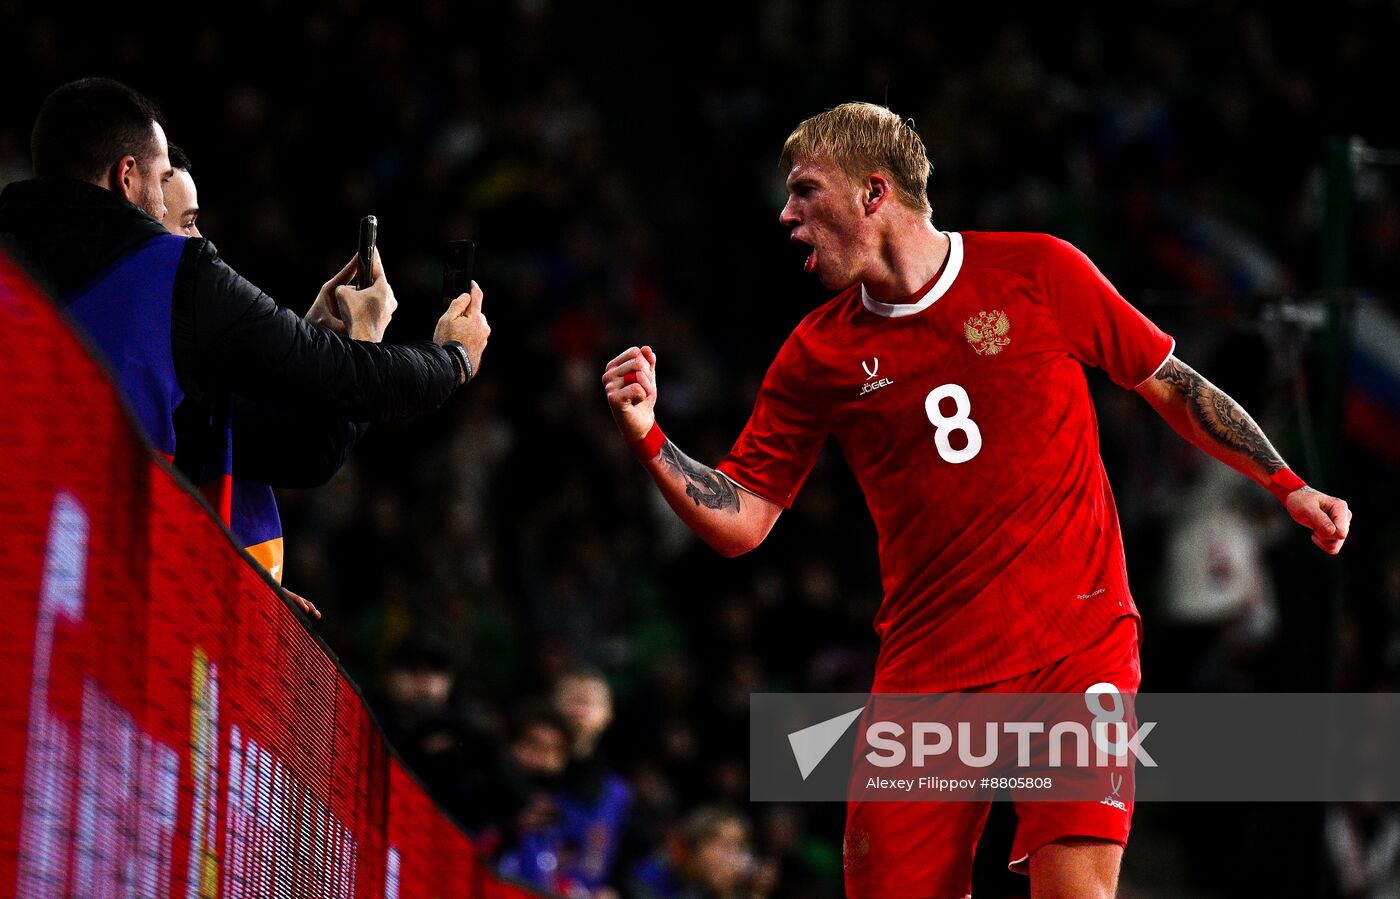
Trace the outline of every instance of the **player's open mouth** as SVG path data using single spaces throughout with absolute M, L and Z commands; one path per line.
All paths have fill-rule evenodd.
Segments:
M 795 248 L 805 251 L 804 272 L 811 273 L 815 271 L 818 259 L 817 249 L 812 245 L 796 237 L 792 237 L 791 240 Z

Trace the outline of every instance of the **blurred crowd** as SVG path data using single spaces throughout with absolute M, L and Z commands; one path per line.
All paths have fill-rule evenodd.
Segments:
M 634 343 L 656 348 L 667 433 L 696 460 L 718 463 L 743 424 L 765 367 L 793 325 L 822 297 L 776 223 L 784 192 L 776 153 L 797 121 L 847 99 L 877 100 L 914 119 L 932 155 L 934 223 L 946 229 L 1049 231 L 1081 246 L 1127 296 L 1178 338 L 1178 351 L 1254 412 L 1296 470 L 1354 503 L 1357 533 L 1337 566 L 1312 558 L 1268 495 L 1189 449 L 1131 395 L 1091 379 L 1145 632 L 1146 690 L 1393 690 L 1400 672 L 1400 492 L 1395 459 L 1348 440 L 1329 391 L 1326 329 L 1276 313 L 1284 296 L 1325 311 L 1341 295 L 1320 293 L 1327 134 L 1360 135 L 1374 146 L 1400 148 L 1400 127 L 1374 90 L 1389 82 L 1400 17 L 1395 3 L 1348 0 L 1306 17 L 1258 3 L 1170 1 L 1086 9 L 776 0 L 676 12 L 533 0 L 496 4 L 245 3 L 235 12 L 188 8 L 153 28 L 80 21 L 0 0 L 8 103 L 0 128 L 0 183 L 28 176 L 27 135 L 40 99 L 57 84 L 87 74 L 115 76 L 158 100 L 199 175 L 202 232 L 242 274 L 300 313 L 352 251 L 359 216 L 377 214 L 384 265 L 401 305 L 387 339 L 427 334 L 438 314 L 439 249 L 447 238 L 473 237 L 493 333 L 480 378 L 434 417 L 372 430 L 330 486 L 280 495 L 287 545 L 285 584 L 321 607 L 317 630 L 362 685 L 396 748 L 506 874 L 570 897 L 808 897 L 839 894 L 841 807 L 748 804 L 748 694 L 759 691 L 860 691 L 869 686 L 876 645 L 869 624 L 881 599 L 873 530 L 859 492 L 832 447 L 762 549 L 729 562 L 696 542 L 672 517 L 616 435 L 598 383 L 605 361 Z M 1291 824 L 1266 837 L 1249 827 L 1276 812 L 1243 808 L 1227 821 L 1196 822 L 1188 809 L 1140 807 L 1124 895 L 1154 895 L 1153 882 L 1210 895 L 1290 895 L 1286 883 L 1316 883 L 1305 894 L 1368 895 L 1396 877 L 1393 845 L 1375 874 L 1342 863 L 1395 834 L 1394 815 L 1289 810 Z M 1394 296 L 1400 277 L 1400 176 L 1370 169 L 1358 175 L 1345 282 Z M 978 896 L 1020 895 L 1024 882 L 1003 873 L 1010 823 L 996 812 Z M 1239 864 L 1240 851 L 1292 858 L 1275 873 Z

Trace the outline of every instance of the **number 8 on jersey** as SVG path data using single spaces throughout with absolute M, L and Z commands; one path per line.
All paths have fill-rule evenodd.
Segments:
M 925 412 L 935 428 L 935 443 L 940 457 L 950 463 L 958 464 L 968 461 L 977 455 L 982 446 L 982 437 L 977 424 L 969 418 L 971 409 L 970 399 L 965 389 L 959 385 L 950 383 L 939 386 L 928 394 L 925 401 Z M 962 431 L 966 437 L 966 446 L 961 449 L 953 449 L 948 435 L 955 431 Z M 955 413 L 951 416 L 943 416 L 939 402 L 945 398 L 951 398 L 955 404 Z

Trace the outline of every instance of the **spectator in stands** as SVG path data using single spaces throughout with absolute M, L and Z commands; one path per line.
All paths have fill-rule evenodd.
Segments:
M 386 736 L 412 770 L 421 778 L 431 795 L 471 834 L 481 833 L 500 822 L 510 820 L 524 808 L 531 789 L 520 767 L 511 759 L 500 736 L 460 706 L 457 690 L 457 672 L 450 648 L 440 636 L 416 633 L 405 640 L 394 654 L 384 676 L 381 689 L 372 702 Z
M 568 721 L 548 703 L 533 702 L 527 704 L 516 717 L 510 733 L 510 750 L 515 762 L 529 780 L 532 790 L 526 805 L 499 837 L 500 849 L 496 868 L 503 875 L 564 896 L 588 896 L 590 890 L 574 875 L 579 847 L 565 832 L 556 797 L 560 780 L 569 762 L 569 748 L 572 737 Z M 482 847 L 490 852 L 494 840 L 485 840 Z
M 711 805 L 698 808 L 687 815 L 664 852 L 639 864 L 630 877 L 630 895 L 638 899 L 760 899 L 771 894 L 777 883 L 778 872 L 773 864 L 759 862 L 749 849 L 750 827 L 747 818 L 737 810 L 725 806 Z
M 232 475 L 263 484 L 311 486 L 325 481 L 341 464 L 354 431 L 343 422 L 400 419 L 434 410 L 478 369 L 489 332 L 478 288 L 457 298 L 439 320 L 433 342 L 377 347 L 397 303 L 376 257 L 373 285 L 361 291 L 347 285 L 356 272 L 355 260 L 324 285 L 304 322 L 229 268 L 206 239 L 166 235 L 163 185 L 173 174 L 161 112 L 145 97 L 115 81 L 91 77 L 62 86 L 44 100 L 30 140 L 35 179 L 9 185 L 0 196 L 0 235 L 85 331 L 108 362 L 150 441 L 175 466 L 199 485 L 226 523 L 236 524 L 244 500 Z M 236 448 L 232 441 L 231 409 L 236 396 L 261 408 L 293 413 L 269 418 L 265 433 L 242 433 Z M 259 559 L 275 576 L 280 573 L 280 526 L 275 555 Z M 293 457 L 285 449 L 294 443 L 310 449 Z
M 168 143 L 171 173 L 163 183 L 162 192 L 166 210 L 162 223 L 169 232 L 197 238 L 202 237 L 197 225 L 199 210 L 197 189 L 192 176 L 192 163 L 186 151 L 174 143 Z
M 576 668 L 561 675 L 554 687 L 554 704 L 571 726 L 572 734 L 569 762 L 556 799 L 565 836 L 581 846 L 575 873 L 582 882 L 591 888 L 598 887 L 609 879 L 626 824 L 633 793 L 627 782 L 607 765 L 599 750 L 600 741 L 613 719 L 612 694 L 606 679 L 599 671 L 589 668 Z

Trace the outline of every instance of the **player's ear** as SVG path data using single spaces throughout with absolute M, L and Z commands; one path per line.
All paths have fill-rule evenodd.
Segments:
M 864 207 L 867 215 L 873 214 L 892 196 L 892 187 L 888 179 L 883 175 L 877 172 L 870 175 L 867 179 L 864 194 Z

